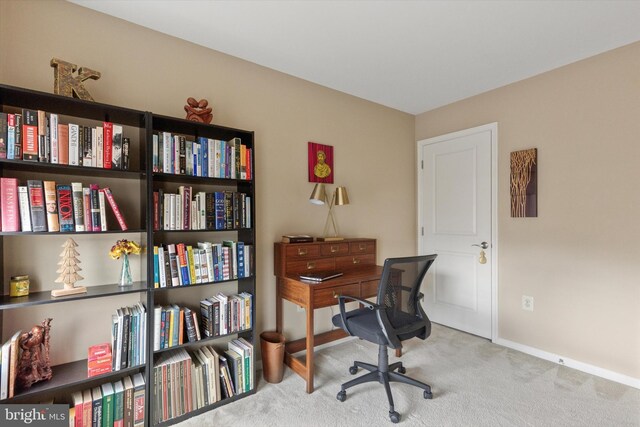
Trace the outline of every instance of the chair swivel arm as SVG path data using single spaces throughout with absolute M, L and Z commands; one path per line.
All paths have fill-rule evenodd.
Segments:
M 374 310 L 379 307 L 378 305 L 362 299 L 356 297 L 345 295 L 336 296 L 339 300 L 339 305 L 341 320 L 344 328 L 349 335 L 353 336 L 353 334 L 348 327 L 347 322 L 348 317 L 345 308 L 345 300 L 349 300 L 356 301 L 363 305 L 370 310 Z

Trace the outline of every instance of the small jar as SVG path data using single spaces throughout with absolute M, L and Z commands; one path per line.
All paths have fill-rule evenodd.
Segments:
M 29 294 L 29 287 L 30 283 L 28 275 L 24 275 L 20 276 L 12 276 L 10 283 L 10 297 L 16 297 L 25 296 Z

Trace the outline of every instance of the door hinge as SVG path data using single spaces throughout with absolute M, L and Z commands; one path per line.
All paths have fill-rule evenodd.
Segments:
M 425 161 L 421 160 L 421 169 L 424 169 L 424 162 Z
M 424 227 L 421 227 L 421 235 L 424 236 Z

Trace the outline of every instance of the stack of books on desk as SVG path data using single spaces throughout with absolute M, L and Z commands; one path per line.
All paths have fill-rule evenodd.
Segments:
M 315 239 L 311 236 L 307 235 L 283 235 L 282 238 L 282 243 L 302 243 L 313 242 L 314 240 Z

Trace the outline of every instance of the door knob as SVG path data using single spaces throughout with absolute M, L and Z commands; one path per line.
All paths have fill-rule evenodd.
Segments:
M 485 241 L 484 241 L 480 243 L 482 244 L 473 244 L 470 246 L 474 246 L 479 247 L 484 250 L 485 248 L 486 250 L 489 246 L 487 242 Z

